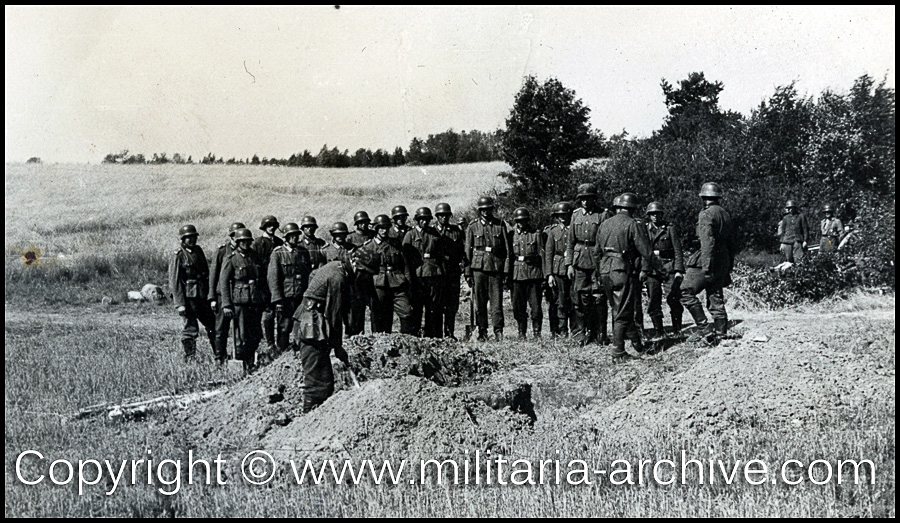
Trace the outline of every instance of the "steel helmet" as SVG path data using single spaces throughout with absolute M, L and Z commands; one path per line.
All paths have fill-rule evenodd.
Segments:
M 263 218 L 260 225 L 259 230 L 265 230 L 269 226 L 273 226 L 278 227 L 279 223 L 276 217 L 271 215 L 268 215 Z
M 285 237 L 286 238 L 293 234 L 300 234 L 301 230 L 299 226 L 295 223 L 292 222 L 285 225 L 282 230 Z
M 576 197 L 577 199 L 581 199 L 583 197 L 597 198 L 597 190 L 594 185 L 589 183 L 585 183 L 578 186 L 578 193 Z
M 385 228 L 389 228 L 393 225 L 390 218 L 386 214 L 381 214 L 376 216 L 373 222 L 374 229 Z
M 313 216 L 309 216 L 307 215 L 302 218 L 301 222 L 300 227 L 313 226 L 317 228 L 318 228 L 316 220 Z
M 660 213 L 664 212 L 664 208 L 662 202 L 655 201 L 650 203 L 647 207 L 646 211 L 648 214 L 653 213 Z
M 823 210 L 825 212 L 834 212 L 834 209 L 832 204 L 825 204 Z
M 707 182 L 702 185 L 699 196 L 705 198 L 722 198 L 723 192 L 719 184 L 714 182 Z
M 416 210 L 414 217 L 415 219 L 426 218 L 430 219 L 434 217 L 433 216 L 431 210 L 427 207 L 421 207 Z
M 450 205 L 447 203 L 439 203 L 435 208 L 435 214 L 438 215 L 446 214 L 448 215 L 452 215 L 452 211 Z
M 234 238 L 236 242 L 245 241 L 252 241 L 253 239 L 252 233 L 248 228 L 242 228 L 244 229 L 239 229 L 235 231 Z
M 365 211 L 358 211 L 354 216 L 354 224 L 357 224 L 362 221 L 366 221 L 371 222 L 371 221 L 368 215 Z
M 617 207 L 631 209 L 638 209 L 638 200 L 637 196 L 633 193 L 624 193 L 615 198 L 613 203 L 613 207 Z
M 800 206 L 793 200 L 787 200 L 787 201 L 785 204 L 785 208 L 796 208 Z
M 573 205 L 569 202 L 562 201 L 564 202 L 559 202 L 555 204 L 553 210 L 552 215 L 571 214 L 573 211 Z
M 531 219 L 530 213 L 527 208 L 521 207 L 514 210 L 514 221 L 527 221 Z
M 199 236 L 195 226 L 191 224 L 183 225 L 179 230 L 179 237 L 182 239 L 188 236 Z
M 493 198 L 489 196 L 484 196 L 479 198 L 477 204 L 477 208 L 480 209 L 494 208 L 495 204 Z
M 395 218 L 399 216 L 408 216 L 409 214 L 406 208 L 402 205 L 396 205 L 391 211 L 391 218 Z
M 229 228 L 229 236 L 233 237 L 236 230 L 246 228 L 246 227 L 243 223 L 239 222 L 233 222 Z
M 336 234 L 349 234 L 349 230 L 347 224 L 343 222 L 335 222 L 332 226 L 329 231 L 332 236 Z

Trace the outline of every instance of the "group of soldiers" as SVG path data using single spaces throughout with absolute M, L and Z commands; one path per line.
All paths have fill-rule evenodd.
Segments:
M 776 235 L 780 243 L 780 250 L 786 262 L 795 263 L 801 262 L 805 258 L 810 242 L 813 238 L 813 234 L 806 216 L 795 200 L 786 200 L 783 218 L 779 221 Z M 824 217 L 820 222 L 820 235 L 819 252 L 827 252 L 837 249 L 845 235 L 843 224 L 834 214 L 834 208 L 830 203 L 823 206 Z
M 624 341 L 630 339 L 636 352 L 644 352 L 641 292 L 646 283 L 655 337 L 665 337 L 662 300 L 669 304 L 674 334 L 681 331 L 683 310 L 687 309 L 703 336 L 725 335 L 728 326 L 722 289 L 729 284 L 735 249 L 735 233 L 729 214 L 719 206 L 722 190 L 716 183 L 705 183 L 699 193 L 706 206 L 698 215 L 697 231 L 701 248 L 686 258 L 674 226 L 666 221 L 662 203 L 649 203 L 646 223 L 634 216 L 639 207 L 637 196 L 627 192 L 615 198 L 610 209 L 602 209 L 595 186 L 583 183 L 576 194 L 577 209 L 567 201 L 554 205 L 553 224 L 539 231 L 526 207 L 514 210 L 512 230 L 494 215 L 495 202 L 486 196 L 477 200 L 477 220 L 452 224 L 452 211 L 448 203 L 416 209 L 411 227 L 406 207 L 399 205 L 371 220 L 364 210 L 354 215 L 354 232 L 342 221 L 330 227 L 331 242 L 318 237 L 316 218 L 307 215 L 300 222 L 281 225 L 273 215 L 262 219 L 257 237 L 242 223 L 233 223 L 228 230 L 228 241 L 219 247 L 210 262 L 197 244 L 198 232 L 192 224 L 179 229 L 181 244 L 170 262 L 169 281 L 177 311 L 184 319 L 182 343 L 186 359 L 195 355 L 200 323 L 204 326 L 217 361 L 228 361 L 227 338 L 231 329 L 235 355 L 247 373 L 294 345 L 300 352 L 313 389 L 318 386 L 326 398 L 333 383 L 328 355 L 333 348 L 338 358 L 345 359 L 341 338 L 363 333 L 367 307 L 372 332 L 390 333 L 396 314 L 401 333 L 430 337 L 455 337 L 462 278 L 470 285 L 473 311 L 470 318 L 479 340 L 488 340 L 489 316 L 495 340 L 504 338 L 503 289 L 509 288 L 520 340 L 525 338 L 530 319 L 533 337 L 541 337 L 543 297 L 548 299 L 551 336 L 571 336 L 580 343 L 612 343 L 615 362 L 629 358 Z M 710 324 L 697 295 L 703 291 L 714 323 Z M 612 340 L 607 330 L 607 316 L 611 316 Z

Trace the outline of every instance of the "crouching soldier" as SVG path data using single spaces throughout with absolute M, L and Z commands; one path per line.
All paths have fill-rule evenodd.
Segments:
M 350 261 L 332 261 L 312 273 L 301 303 L 295 312 L 293 337 L 300 352 L 303 370 L 303 413 L 308 412 L 322 404 L 334 391 L 334 374 L 330 356 L 332 348 L 337 358 L 349 366 L 348 356 L 343 347 L 343 312 L 349 305 L 352 275 L 358 270 L 375 271 L 372 251 L 358 249 L 353 252 Z
M 251 246 L 253 241 L 252 232 L 248 229 L 241 229 L 235 232 L 236 249 L 224 262 L 219 284 L 222 301 L 223 314 L 233 320 L 233 334 L 236 359 L 242 361 L 245 375 L 254 369 L 255 355 L 262 337 L 261 315 L 265 304 L 262 292 L 260 279 L 265 277 L 262 266 Z
M 273 251 L 268 265 L 267 276 L 268 284 L 271 294 L 271 303 L 274 308 L 276 320 L 276 348 L 277 352 L 273 357 L 287 350 L 289 346 L 289 339 L 292 329 L 294 312 L 299 305 L 307 286 L 310 269 L 310 259 L 309 252 L 301 245 L 300 238 L 302 232 L 296 223 L 288 223 L 283 227 L 285 243 Z
M 229 357 L 227 350 L 228 333 L 231 327 L 231 319 L 226 317 L 221 306 L 221 296 L 219 292 L 219 279 L 224 260 L 233 253 L 236 248 L 234 237 L 235 231 L 246 227 L 242 222 L 235 222 L 229 227 L 228 240 L 217 249 L 210 271 L 209 282 L 209 299 L 212 310 L 215 314 L 215 358 L 220 363 L 224 363 Z
M 199 335 L 198 320 L 204 327 L 212 349 L 215 355 L 215 318 L 207 298 L 208 298 L 209 267 L 204 252 L 197 244 L 198 233 L 194 225 L 184 225 L 179 232 L 181 246 L 174 254 L 169 266 L 169 282 L 177 312 L 183 319 L 182 343 L 185 362 L 196 354 L 196 340 Z
M 534 229 L 530 221 L 530 212 L 524 208 L 517 208 L 514 213 L 515 229 L 512 242 L 513 263 L 512 278 L 512 298 L 513 314 L 518 326 L 519 340 L 525 340 L 528 316 L 525 308 L 530 306 L 533 338 L 541 338 L 542 322 L 541 286 L 543 281 L 543 266 L 544 244 L 541 232 Z

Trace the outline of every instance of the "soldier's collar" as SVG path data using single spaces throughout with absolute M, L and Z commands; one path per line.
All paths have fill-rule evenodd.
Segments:
M 182 244 L 181 247 L 184 250 L 189 253 L 193 253 L 192 248 L 188 247 L 187 246 Z
M 373 240 L 376 244 L 380 244 L 384 242 L 380 237 L 377 236 L 373 238 Z

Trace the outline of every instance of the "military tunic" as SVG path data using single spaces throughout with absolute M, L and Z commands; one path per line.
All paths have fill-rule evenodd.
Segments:
M 785 261 L 793 263 L 802 261 L 805 256 L 805 250 L 804 243 L 808 243 L 810 236 L 809 226 L 806 216 L 802 213 L 795 214 L 789 213 L 784 215 L 778 226 L 778 233 L 780 244 L 780 249 L 785 257 Z
M 325 240 L 317 237 L 310 237 L 302 233 L 300 244 L 309 252 L 310 258 L 310 268 L 314 270 L 326 264 L 327 262 L 327 258 L 324 252 L 323 252 L 327 244 Z
M 736 250 L 736 233 L 730 214 L 717 204 L 712 204 L 698 214 L 697 234 L 701 248 L 687 259 L 685 279 L 682 283 L 682 304 L 688 310 L 698 327 L 705 328 L 708 322 L 697 294 L 705 291 L 709 310 L 715 322 L 715 330 L 720 334 L 725 334 L 727 330 L 727 314 L 725 308 L 723 288 L 731 283 L 730 275 Z
M 514 317 L 518 325 L 519 336 L 524 337 L 527 329 L 527 307 L 530 307 L 530 318 L 532 322 L 532 331 L 535 337 L 540 337 L 542 327 L 541 286 L 544 280 L 543 275 L 544 242 L 541 232 L 537 231 L 530 227 L 525 227 L 520 230 L 514 231 L 512 242 L 513 268 L 511 294 Z
M 444 258 L 443 263 L 445 272 L 442 296 L 442 306 L 444 337 L 455 337 L 455 322 L 459 307 L 461 284 L 461 278 L 465 265 L 465 242 L 464 233 L 460 227 L 449 223 L 444 229 L 439 224 L 435 228 L 442 238 Z
M 820 223 L 820 231 L 821 235 L 820 240 L 820 252 L 828 252 L 837 248 L 840 243 L 841 237 L 843 233 L 843 223 L 838 219 L 833 217 L 831 218 L 824 218 Z
M 388 238 L 395 239 L 399 244 L 403 240 L 406 234 L 411 228 L 410 226 L 406 225 L 399 225 L 394 223 L 388 231 Z
M 551 334 L 567 335 L 569 331 L 569 320 L 571 309 L 571 294 L 572 282 L 566 274 L 565 254 L 569 227 L 561 224 L 555 224 L 545 228 L 546 242 L 544 252 L 544 276 L 551 278 L 554 284 L 548 286 L 548 311 Z
M 594 273 L 597 266 L 594 251 L 596 234 L 601 223 L 608 218 L 608 214 L 595 210 L 588 213 L 582 206 L 573 212 L 566 241 L 565 264 L 574 268 L 574 278 L 572 283 L 573 327 L 572 334 L 584 344 L 596 340 L 597 336 L 606 337 L 606 300 L 598 299 L 594 296 L 600 293 Z
M 262 338 L 261 314 L 265 304 L 262 289 L 262 279 L 266 277 L 257 254 L 251 250 L 245 254 L 238 249 L 225 259 L 219 281 L 219 292 L 222 298 L 222 308 L 234 310 L 233 327 L 233 334 L 235 349 L 235 359 L 243 360 L 247 367 L 254 363 L 257 349 Z
M 505 223 L 493 216 L 490 220 L 480 219 L 469 225 L 466 230 L 465 255 L 470 264 L 466 270 L 467 277 L 472 278 L 475 313 L 480 339 L 486 338 L 488 325 L 487 306 L 490 301 L 491 317 L 495 335 L 502 336 L 504 321 L 502 305 L 503 293 L 503 279 L 511 274 L 511 239 Z
M 268 284 L 271 294 L 271 303 L 275 306 L 277 331 L 276 336 L 276 348 L 281 352 L 288 350 L 292 328 L 294 312 L 302 299 L 303 294 L 307 287 L 309 275 L 311 271 L 309 253 L 302 246 L 294 247 L 286 243 L 273 250 L 268 264 L 267 277 Z
M 169 265 L 169 284 L 176 308 L 184 306 L 182 340 L 189 340 L 185 346 L 186 357 L 193 355 L 194 340 L 199 336 L 199 328 L 198 321 L 204 326 L 212 348 L 215 354 L 215 317 L 208 302 L 209 290 L 209 267 L 204 251 L 197 245 L 192 248 L 182 247 L 175 251 Z
M 360 247 L 368 241 L 374 238 L 376 232 L 369 230 L 362 232 L 357 229 L 349 234 L 347 238 L 347 242 L 354 245 L 356 248 Z
M 664 297 L 671 311 L 673 329 L 679 331 L 682 323 L 683 307 L 681 303 L 681 279 L 675 279 L 676 273 L 684 274 L 685 270 L 683 253 L 680 240 L 674 225 L 669 223 L 662 223 L 658 226 L 648 222 L 647 227 L 649 235 L 651 249 L 653 253 L 652 264 L 653 270 L 648 274 L 647 285 L 649 302 L 648 307 L 648 313 L 656 328 L 662 325 L 662 300 Z
M 404 334 L 415 334 L 415 327 L 411 321 L 412 311 L 409 298 L 411 276 L 408 265 L 399 245 L 396 241 L 389 239 L 383 240 L 377 237 L 365 244 L 362 248 L 370 250 L 374 256 L 378 271 L 373 277 L 373 281 L 375 292 L 372 305 L 373 323 L 374 332 L 390 333 L 392 329 L 393 315 L 396 312 L 400 322 L 400 332 Z
M 424 316 L 423 334 L 427 337 L 437 338 L 443 336 L 442 313 L 442 298 L 444 278 L 444 246 L 441 236 L 435 228 L 430 226 L 422 227 L 417 226 L 409 230 L 403 238 L 402 245 L 413 279 L 413 314 L 412 321 L 417 332 Z
M 266 344 L 267 356 L 273 358 L 276 347 L 276 342 L 275 325 L 276 321 L 274 307 L 271 302 L 271 295 L 267 281 L 262 281 L 262 290 L 265 306 L 262 312 L 262 324 L 264 336 Z M 269 236 L 265 234 L 254 239 L 252 248 L 257 254 L 262 265 L 261 269 L 263 275 L 267 274 L 268 265 L 272 251 L 284 243 L 282 239 L 275 236 Z

